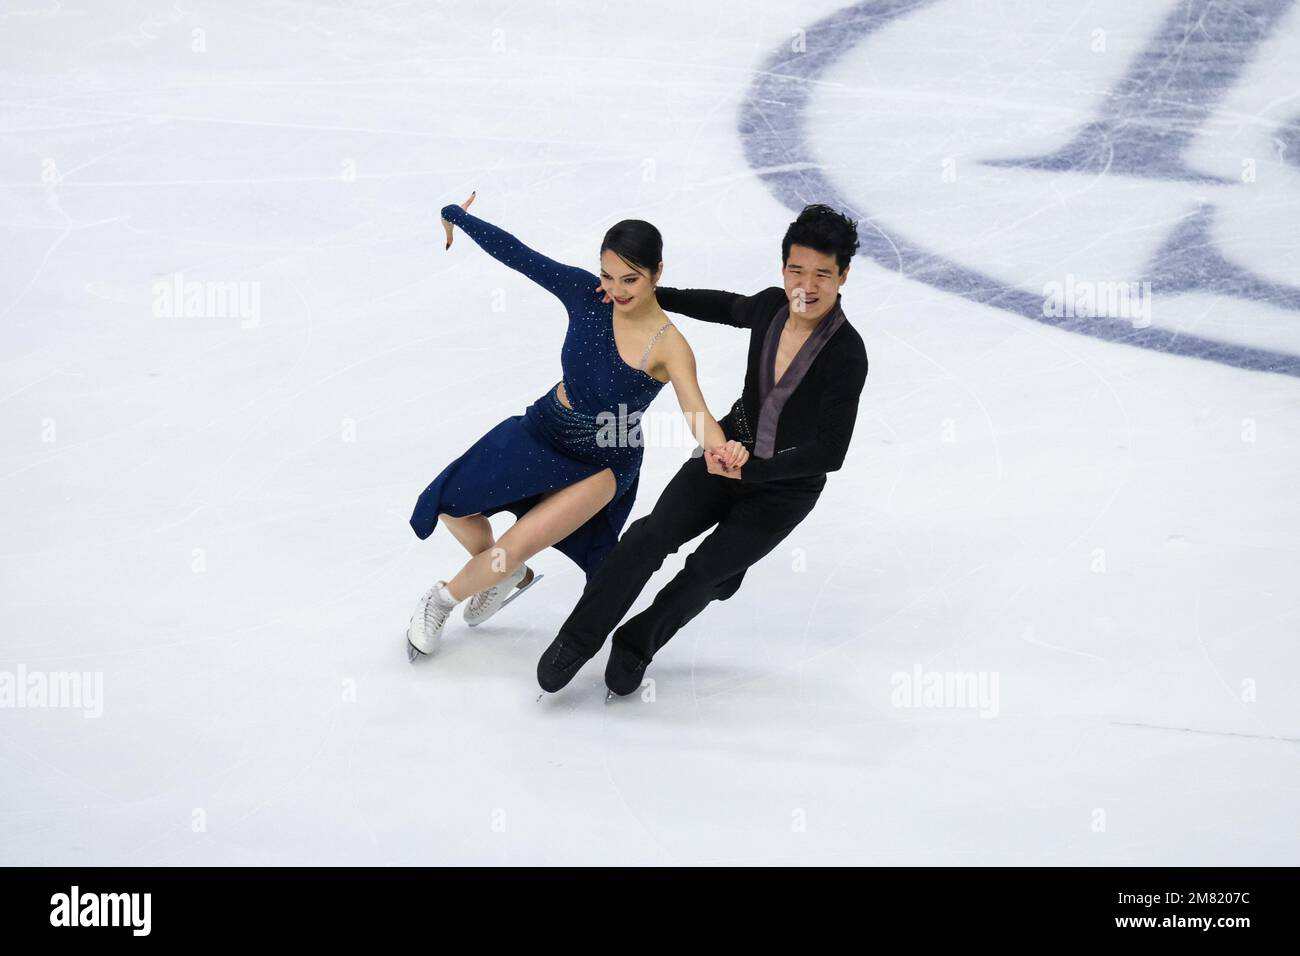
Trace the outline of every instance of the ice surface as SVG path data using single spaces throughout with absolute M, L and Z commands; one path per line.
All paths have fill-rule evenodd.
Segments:
M 0 707 L 0 862 L 77 864 L 322 863 L 875 863 L 1296 864 L 1300 737 L 1297 565 L 1300 459 L 1300 12 L 1289 2 L 959 2 L 622 4 L 13 2 L 0 11 L 0 483 L 0 673 L 74 671 L 102 675 L 101 717 L 74 708 Z M 445 252 L 436 210 L 478 189 L 475 211 L 554 258 L 595 269 L 600 235 L 618 218 L 647 217 L 665 232 L 666 284 L 752 291 L 780 282 L 779 237 L 802 201 L 827 200 L 862 216 L 863 247 L 843 296 L 872 360 L 851 452 L 808 521 L 660 653 L 652 697 L 603 706 L 602 653 L 562 695 L 535 702 L 534 663 L 581 591 L 581 572 L 554 550 L 538 558 L 545 582 L 473 633 L 457 620 L 437 658 L 407 665 L 402 630 L 419 594 L 465 559 L 445 529 L 419 543 L 405 523 L 417 493 L 451 458 L 557 381 L 564 315 L 552 298 L 463 240 Z M 1152 319 L 1042 316 L 1045 282 L 1151 281 Z M 746 334 L 681 318 L 714 413 L 728 409 L 743 380 Z M 916 670 L 997 677 L 997 708 L 898 706 L 897 682 Z M 160 288 L 177 278 L 256 292 L 256 316 L 156 314 Z M 634 518 L 648 510 L 686 451 L 649 448 Z M 688 545 L 652 581 L 637 609 L 681 567 Z M 677 409 L 667 388 L 653 410 Z

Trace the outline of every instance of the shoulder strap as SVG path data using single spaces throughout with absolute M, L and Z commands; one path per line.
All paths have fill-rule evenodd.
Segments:
M 662 327 L 656 332 L 647 346 L 639 363 L 638 368 L 644 371 L 646 361 L 654 345 L 662 333 L 671 325 L 671 321 L 666 321 Z

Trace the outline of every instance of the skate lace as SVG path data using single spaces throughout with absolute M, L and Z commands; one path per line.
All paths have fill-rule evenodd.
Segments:
M 439 600 L 436 588 L 430 591 L 426 599 L 424 610 L 424 623 L 426 633 L 431 633 L 445 625 L 450 609 Z
M 585 663 L 588 658 L 580 651 L 566 643 L 558 642 L 552 659 L 552 665 L 562 670 L 568 670 L 576 663 L 581 662 Z
M 472 596 L 469 601 L 469 610 L 471 614 L 477 614 L 485 607 L 489 600 L 495 599 L 499 591 L 500 585 L 494 585 Z

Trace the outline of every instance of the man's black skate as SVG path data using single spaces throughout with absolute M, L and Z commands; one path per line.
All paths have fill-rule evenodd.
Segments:
M 537 668 L 537 681 L 544 692 L 556 693 L 568 684 L 590 657 L 575 647 L 571 641 L 566 641 L 563 636 L 557 636 L 548 647 L 539 660 Z
M 626 696 L 635 692 L 641 687 L 645 672 L 650 663 L 635 652 L 615 642 L 612 647 L 605 674 L 606 685 L 611 692 L 619 696 Z

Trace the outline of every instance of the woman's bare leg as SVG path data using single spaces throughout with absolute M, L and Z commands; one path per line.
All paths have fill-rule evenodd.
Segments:
M 473 557 L 445 587 L 459 601 L 497 583 L 535 554 L 561 540 L 580 527 L 612 499 L 616 488 L 616 481 L 611 470 L 607 469 L 548 495 L 512 526 L 495 545 Z
M 446 525 L 451 533 L 466 549 L 472 557 L 491 549 L 495 543 L 492 527 L 486 516 L 479 514 L 460 517 L 454 517 L 444 513 L 438 517 Z

